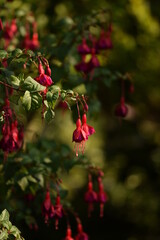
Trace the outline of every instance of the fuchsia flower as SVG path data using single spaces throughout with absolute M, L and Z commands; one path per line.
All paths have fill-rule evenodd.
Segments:
M 4 114 L 4 123 L 2 126 L 2 138 L 0 141 L 0 147 L 4 152 L 4 157 L 6 158 L 9 152 L 10 153 L 18 151 L 22 146 L 24 134 L 23 136 L 23 128 L 18 126 L 18 121 L 15 119 L 14 121 L 15 116 L 14 116 L 10 107 L 9 101 L 7 98 L 6 101 L 4 108 L 3 106 Z
M 78 152 L 81 151 L 82 151 L 83 154 L 84 150 L 84 146 L 85 142 L 88 138 L 85 132 L 82 128 L 81 126 L 81 122 L 80 118 L 78 118 L 76 124 L 76 128 L 73 133 L 72 141 L 75 142 L 75 148 L 76 156 L 78 156 Z
M 124 97 L 121 97 L 121 99 L 120 104 L 117 105 L 115 109 L 115 115 L 118 117 L 122 117 L 123 118 L 124 116 L 125 118 L 128 112 L 128 108 L 125 104 L 125 100 Z
M 49 68 L 48 71 L 46 72 L 50 75 L 45 74 L 45 72 L 42 64 L 40 60 L 39 61 L 38 67 L 39 75 L 40 76 L 38 76 L 34 79 L 42 85 L 47 87 L 51 85 L 52 85 L 53 82 L 50 76 L 51 72 L 51 70 L 49 71 L 50 68 L 49 67 L 48 65 L 48 69 Z
M 78 230 L 78 234 L 75 236 L 75 240 L 88 240 L 89 239 L 87 234 L 83 231 L 83 227 L 81 223 L 78 223 L 77 230 Z
M 113 46 L 111 38 L 111 32 L 109 29 L 106 33 L 104 30 L 101 30 L 100 38 L 99 39 L 96 45 L 96 48 L 102 50 L 108 49 L 112 49 L 113 47 Z
M 7 48 L 10 42 L 13 38 L 17 32 L 17 28 L 16 19 L 13 19 L 10 24 L 7 22 L 6 22 L 3 33 L 5 41 L 5 48 Z
M 37 30 L 37 25 L 35 21 L 33 24 L 33 34 L 31 39 L 30 37 L 30 33 L 29 26 L 27 23 L 26 28 L 26 34 L 22 44 L 22 47 L 28 50 L 29 49 L 34 51 L 35 50 L 38 48 L 39 48 L 40 43 L 39 42 Z
M 90 53 L 90 49 L 86 42 L 86 40 L 84 37 L 82 40 L 82 44 L 77 47 L 77 49 L 78 53 L 83 54 L 89 54 Z
M 87 117 L 85 113 L 84 113 L 82 117 L 82 130 L 86 133 L 87 137 L 95 133 L 95 129 L 91 126 L 90 127 L 87 123 Z
M 107 195 L 104 191 L 104 189 L 101 177 L 98 178 L 98 183 L 99 191 L 97 195 L 98 199 L 98 201 L 100 204 L 100 217 L 103 217 L 104 205 L 107 200 L 108 200 L 108 196 Z
M 3 29 L 3 24 L 1 18 L 0 19 L 0 31 L 4 30 Z
M 86 62 L 85 61 L 86 57 L 87 56 L 83 55 L 81 56 L 82 60 L 81 62 L 75 65 L 75 69 L 78 71 L 85 73 L 83 74 L 88 74 L 90 71 L 90 67 L 88 63 Z
M 88 186 L 88 190 L 85 194 L 85 200 L 88 204 L 88 217 L 92 216 L 91 215 L 91 213 L 94 209 L 94 204 L 97 200 L 97 194 L 94 190 L 93 192 L 93 184 L 91 180 L 92 179 L 89 179 Z
M 70 226 L 67 227 L 66 236 L 64 240 L 74 240 L 72 237 L 72 232 Z
M 90 71 L 100 66 L 99 60 L 98 59 L 96 55 L 96 51 L 94 47 L 91 49 L 91 53 L 92 55 L 90 61 L 88 63 Z
M 54 211 L 54 207 L 51 201 L 50 194 L 51 193 L 47 190 L 45 197 L 45 199 L 42 205 L 42 215 L 44 215 L 45 223 L 48 223 L 49 219 L 53 217 L 55 212 Z
M 57 194 L 56 201 L 54 208 L 54 215 L 55 221 L 55 225 L 56 231 L 58 229 L 59 219 L 63 217 L 63 208 L 60 202 L 60 196 L 61 195 Z

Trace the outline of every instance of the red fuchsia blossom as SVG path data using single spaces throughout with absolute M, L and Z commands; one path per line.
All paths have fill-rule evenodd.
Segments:
M 66 236 L 64 240 L 74 240 L 72 237 L 72 232 L 70 226 L 67 227 Z
M 81 151 L 82 153 L 84 152 L 85 142 L 88 138 L 85 132 L 82 128 L 81 126 L 81 122 L 80 118 L 78 118 L 76 124 L 76 128 L 73 133 L 72 141 L 75 142 L 75 148 L 76 156 L 78 156 L 78 152 Z
M 111 38 L 111 32 L 110 28 L 106 33 L 102 28 L 101 32 L 100 37 L 96 45 L 96 48 L 99 50 L 112 49 L 113 47 L 112 41 Z
M 96 55 L 96 51 L 94 47 L 91 49 L 91 53 L 92 55 L 90 61 L 88 63 L 90 71 L 100 66 L 99 60 L 98 59 Z
M 91 126 L 90 127 L 87 123 L 87 117 L 85 113 L 84 113 L 82 117 L 82 130 L 86 133 L 87 137 L 88 137 L 93 134 L 95 133 L 95 129 Z
M 83 231 L 83 227 L 81 223 L 78 223 L 77 229 L 78 231 L 77 235 L 75 236 L 75 240 L 88 240 L 89 238 L 87 234 Z
M 10 24 L 7 22 L 6 23 L 4 29 L 3 34 L 5 41 L 5 48 L 7 48 L 10 43 L 10 42 L 13 38 L 17 32 L 17 28 L 16 19 L 13 19 Z
M 105 203 L 108 199 L 108 197 L 104 190 L 104 189 L 101 177 L 98 177 L 98 185 L 99 191 L 97 195 L 98 197 L 98 201 L 100 204 L 100 217 L 103 217 L 104 205 Z
M 121 99 L 120 104 L 117 105 L 115 109 L 115 115 L 118 117 L 122 117 L 123 118 L 124 116 L 125 118 L 128 112 L 128 108 L 125 104 L 125 100 L 124 97 L 121 97 Z
M 19 125 L 17 119 L 16 121 L 15 116 L 12 111 L 10 107 L 10 104 L 8 98 L 6 98 L 5 102 L 5 106 L 3 107 L 4 115 L 4 122 L 2 126 L 2 137 L 0 141 L 0 148 L 3 150 L 4 154 L 4 159 L 5 161 L 9 153 L 10 153 L 18 151 L 22 146 L 23 142 L 23 130 L 22 126 L 17 126 Z
M 50 76 L 46 75 L 42 64 L 40 60 L 39 61 L 38 67 L 39 75 L 40 76 L 38 76 L 34 79 L 42 85 L 47 87 L 51 85 L 52 85 L 53 82 Z
M 51 76 L 51 70 L 48 64 L 46 67 L 46 74 L 49 76 Z
M 59 219 L 63 217 L 63 208 L 60 202 L 60 196 L 61 195 L 57 194 L 56 201 L 54 208 L 55 209 L 54 212 L 55 224 L 55 228 L 57 231 L 59 223 Z
M 45 199 L 42 205 L 42 215 L 44 216 L 45 222 L 46 223 L 48 223 L 49 219 L 53 217 L 54 215 L 54 207 L 51 201 L 50 194 L 49 190 L 47 190 L 45 197 Z
M 86 40 L 84 37 L 82 40 L 82 44 L 80 44 L 77 48 L 78 53 L 83 54 L 89 54 L 90 53 L 90 49 L 86 42 Z
M 3 24 L 1 18 L 0 19 L 0 31 L 4 30 L 3 29 Z
M 85 73 L 83 74 L 88 74 L 90 71 L 90 65 L 84 60 L 86 60 L 86 56 L 84 55 L 81 56 L 82 58 L 81 62 L 75 65 L 75 69 L 78 71 Z
M 89 177 L 88 188 L 88 190 L 85 194 L 85 200 L 88 204 L 88 217 L 92 216 L 91 215 L 91 213 L 94 209 L 94 204 L 97 200 L 97 194 L 94 190 L 93 192 L 93 184 L 91 180 L 91 177 Z

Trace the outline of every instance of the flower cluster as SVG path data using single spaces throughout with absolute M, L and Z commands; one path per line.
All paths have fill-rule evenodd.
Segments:
M 106 32 L 104 29 L 101 29 L 100 35 L 98 39 L 90 35 L 89 34 L 89 39 L 87 39 L 84 37 L 82 38 L 82 42 L 77 48 L 77 50 L 81 57 L 81 62 L 75 65 L 75 69 L 80 72 L 82 72 L 86 75 L 90 73 L 91 73 L 92 76 L 94 72 L 94 69 L 100 66 L 100 63 L 97 57 L 101 50 L 105 50 L 110 49 L 113 47 L 111 37 L 112 27 L 110 24 Z M 88 55 L 90 55 L 90 58 L 88 62 L 88 59 Z
M 95 192 L 93 189 L 93 184 L 91 175 L 89 173 L 89 177 L 88 188 L 87 192 L 86 192 L 84 197 L 86 202 L 87 202 L 88 206 L 88 217 L 90 217 L 92 212 L 94 209 L 94 203 L 98 202 L 100 205 L 100 217 L 103 217 L 103 211 L 105 202 L 108 200 L 108 197 L 104 190 L 103 184 L 102 181 L 102 176 L 101 172 L 99 172 L 98 181 L 98 192 Z
M 8 98 L 6 98 L 4 107 L 3 108 L 3 112 L 4 122 L 2 126 L 2 137 L 0 141 L 0 148 L 3 150 L 4 154 L 4 159 L 6 160 L 8 153 L 10 153 L 18 151 L 22 146 L 24 134 L 23 133 L 23 127 L 21 126 L 19 126 L 19 124 L 13 112 L 10 107 L 10 104 Z
M 51 201 L 50 194 L 49 190 L 47 190 L 45 197 L 45 199 L 42 205 L 42 215 L 44 216 L 45 222 L 46 223 L 48 223 L 50 219 L 54 217 L 55 221 L 55 228 L 58 229 L 58 227 L 59 219 L 62 218 L 63 214 L 63 208 L 60 202 L 60 196 L 58 193 L 57 195 L 55 203 L 55 205 L 53 205 Z

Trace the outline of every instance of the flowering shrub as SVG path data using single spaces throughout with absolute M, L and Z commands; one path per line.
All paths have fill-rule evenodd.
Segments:
M 100 76 L 102 82 L 107 86 L 111 80 L 131 81 L 128 75 L 123 75 L 119 73 L 110 73 L 106 66 L 103 66 L 100 61 L 102 52 L 111 50 L 113 47 L 111 36 L 112 32 L 112 27 L 109 11 L 97 11 L 94 23 L 90 21 L 81 26 L 80 21 L 69 23 L 65 22 L 66 25 L 62 27 L 62 31 L 58 32 L 55 36 L 54 42 L 43 44 L 39 36 L 37 23 L 32 13 L 27 13 L 20 19 L 17 10 L 6 19 L 7 14 L 7 10 L 4 6 L 4 14 L 0 19 L 1 48 L 0 53 L 0 81 L 1 135 L 0 142 L 1 156 L 3 152 L 2 171 L 4 180 L 0 184 L 7 183 L 4 192 L 9 193 L 7 196 L 8 203 L 12 205 L 14 201 L 22 203 L 14 206 L 12 211 L 15 212 L 21 210 L 23 214 L 16 214 L 17 220 L 24 220 L 30 229 L 39 230 L 35 215 L 41 215 L 47 225 L 54 221 L 55 225 L 55 229 L 58 229 L 61 219 L 66 218 L 67 222 L 66 240 L 72 240 L 72 233 L 68 218 L 68 211 L 66 196 L 68 191 L 64 188 L 63 183 L 59 176 L 59 172 L 68 172 L 76 165 L 80 164 L 86 168 L 85 162 L 83 162 L 86 142 L 96 132 L 94 128 L 88 124 L 89 115 L 95 115 L 94 105 L 94 103 L 90 103 L 92 99 L 96 98 L 96 91 L 93 91 L 93 86 L 97 86 L 97 80 Z M 25 134 L 27 133 L 27 125 L 32 116 L 36 113 L 42 120 L 41 128 L 45 127 L 45 123 L 50 124 L 54 118 L 56 110 L 59 106 L 72 111 L 76 119 L 76 128 L 73 132 L 71 139 L 75 144 L 74 149 L 75 153 L 66 145 L 59 143 L 56 137 L 53 141 L 43 138 L 27 143 Z M 103 217 L 104 205 L 108 199 L 102 180 L 99 167 L 95 168 L 96 176 L 98 180 L 98 192 L 93 190 L 92 174 L 89 172 L 89 177 L 88 188 L 83 200 L 87 201 L 88 207 L 88 216 L 90 217 L 96 203 L 100 203 L 100 217 Z M 124 93 L 123 91 L 120 105 L 116 106 L 115 115 L 119 117 L 125 117 L 128 112 L 124 99 Z M 78 227 L 78 231 L 74 239 L 81 239 L 88 240 L 88 235 L 84 232 L 80 219 L 76 217 Z M 85 87 L 85 92 L 82 93 L 77 90 L 82 83 Z M 96 24 L 96 31 L 92 32 L 89 28 Z M 106 82 L 108 71 L 112 77 Z M 41 203 L 39 207 L 33 208 L 36 206 L 40 198 Z M 90 164 L 87 158 L 87 169 L 89 169 Z M 81 60 L 77 64 L 78 54 Z M 104 19 L 102 22 L 100 15 L 103 15 Z M 79 34 L 83 36 L 81 40 Z M 51 36 L 47 36 L 48 41 Z M 8 1 L 8 4 L 13 4 Z M 5 198 L 0 200 L 5 201 Z

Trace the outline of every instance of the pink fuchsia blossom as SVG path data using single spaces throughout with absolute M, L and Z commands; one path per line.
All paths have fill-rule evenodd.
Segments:
M 87 123 L 87 117 L 85 113 L 84 113 L 82 117 L 82 130 L 86 133 L 87 137 L 95 133 L 95 129 L 91 126 L 90 127 Z
M 48 223 L 49 219 L 53 217 L 54 215 L 54 207 L 51 201 L 50 194 L 51 193 L 47 190 L 45 197 L 45 199 L 42 205 L 42 215 L 44 216 L 45 222 L 46 223 Z
M 92 212 L 94 209 L 94 204 L 97 200 L 97 194 L 94 190 L 93 192 L 93 184 L 91 180 L 89 180 L 88 185 L 88 189 L 86 193 L 85 194 L 85 200 L 88 204 L 88 217 L 90 217 Z
M 70 227 L 70 226 L 67 227 L 66 236 L 64 240 L 74 240 L 72 237 L 72 231 Z
M 73 133 L 72 141 L 75 142 L 75 148 L 76 156 L 78 156 L 78 152 L 81 151 L 83 154 L 84 150 L 85 142 L 88 138 L 85 132 L 82 128 L 81 126 L 81 122 L 80 118 L 78 118 L 76 124 L 76 128 Z
M 122 117 L 123 118 L 124 116 L 125 118 L 128 112 L 128 108 L 125 104 L 125 100 L 124 97 L 121 97 L 121 99 L 120 104 L 117 105 L 115 109 L 115 115 L 118 117 Z
M 104 190 L 104 189 L 101 177 L 99 177 L 98 180 L 98 185 L 99 191 L 97 195 L 98 199 L 98 201 L 100 204 L 100 217 L 103 217 L 104 207 L 105 202 L 108 200 L 108 197 Z
M 55 228 L 57 231 L 59 223 L 59 218 L 60 220 L 63 216 L 63 208 L 60 201 L 61 199 L 60 200 L 60 196 L 61 195 L 57 194 L 56 201 L 54 208 L 54 212 L 55 224 Z
M 90 49 L 86 42 L 86 40 L 84 37 L 82 40 L 82 44 L 80 44 L 77 48 L 78 53 L 83 54 L 89 54 L 90 53 Z
M 83 231 L 83 227 L 81 223 L 78 223 L 77 229 L 78 231 L 77 235 L 75 236 L 75 240 L 88 240 L 89 238 L 87 234 Z

